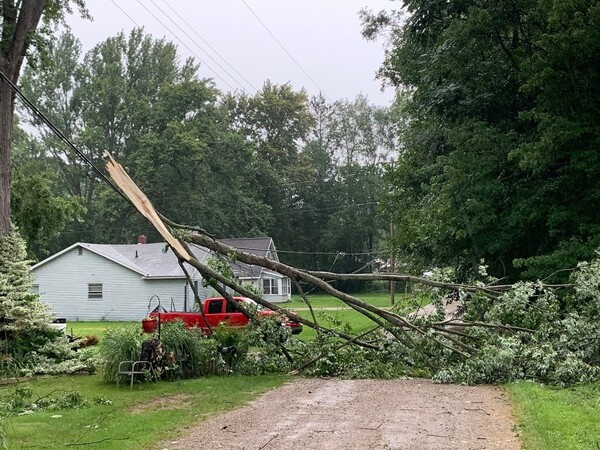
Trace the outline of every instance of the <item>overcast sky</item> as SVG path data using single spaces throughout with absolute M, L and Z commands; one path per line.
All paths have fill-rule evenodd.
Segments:
M 72 31 L 82 42 L 84 52 L 103 40 L 123 30 L 128 31 L 138 25 L 157 38 L 164 37 L 177 45 L 182 58 L 193 56 L 201 62 L 200 76 L 213 78 L 221 90 L 241 89 L 240 84 L 252 95 L 268 79 L 276 83 L 291 82 L 296 89 L 303 87 L 311 94 L 317 94 L 321 89 L 331 101 L 343 98 L 353 99 L 360 92 L 367 95 L 372 103 L 388 105 L 394 95 L 390 88 L 381 93 L 381 81 L 375 79 L 375 73 L 383 61 L 383 42 L 367 42 L 362 37 L 358 12 L 364 7 L 377 11 L 398 7 L 390 0 L 121 0 L 87 0 L 86 4 L 94 19 L 91 23 L 72 15 L 69 21 Z M 294 58 L 298 65 L 287 55 L 285 50 Z M 279 47 L 278 40 L 285 49 Z M 209 48 L 217 51 L 220 57 Z

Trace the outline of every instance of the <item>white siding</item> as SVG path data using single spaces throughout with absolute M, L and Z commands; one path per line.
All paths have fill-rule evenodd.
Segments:
M 264 271 L 261 278 L 252 280 L 244 279 L 240 280 L 242 286 L 251 286 L 251 287 L 259 290 L 259 292 L 263 292 L 263 298 L 268 301 L 272 303 L 279 303 L 286 302 L 291 300 L 291 294 L 283 294 L 283 280 L 288 277 L 281 278 L 282 275 Z M 278 290 L 279 294 L 264 294 L 263 289 L 263 278 L 271 278 L 275 279 L 278 284 Z
M 75 248 L 68 252 L 34 270 L 34 283 L 38 286 L 42 302 L 52 305 L 57 316 L 73 321 L 122 320 L 140 320 L 147 314 L 150 298 L 155 295 L 159 296 L 162 304 L 167 310 L 171 310 L 171 298 L 177 310 L 182 310 L 184 305 L 185 279 L 143 279 L 142 275 L 85 249 L 79 254 L 79 248 Z M 102 283 L 102 300 L 88 300 L 88 283 Z M 209 290 L 204 288 L 200 285 L 201 297 L 209 296 Z M 158 304 L 155 299 L 151 305 L 152 310 Z M 188 306 L 192 297 L 188 296 Z M 198 274 L 193 277 L 198 280 Z
M 263 294 L 265 299 L 266 300 L 272 303 L 279 303 L 286 302 L 291 300 L 291 294 L 283 294 L 283 280 L 288 278 L 277 273 L 264 270 L 259 281 L 262 290 L 263 284 L 263 280 L 269 278 L 274 279 L 277 285 L 277 290 L 278 294 Z

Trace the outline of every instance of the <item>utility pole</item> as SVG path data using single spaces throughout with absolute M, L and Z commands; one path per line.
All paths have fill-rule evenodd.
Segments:
M 394 242 L 394 225 L 393 220 L 390 220 L 390 244 L 391 248 L 390 263 L 390 271 L 393 275 L 396 272 L 395 267 L 395 250 L 393 242 Z M 390 279 L 390 303 L 393 307 L 395 303 L 395 281 Z
M 390 234 L 389 238 L 391 252 L 390 259 L 390 273 L 395 274 L 396 272 L 395 251 L 394 240 L 395 228 L 392 214 L 390 214 Z M 390 303 L 393 307 L 395 303 L 395 290 L 396 284 L 394 280 L 390 280 Z M 394 168 L 395 161 L 391 159 L 388 163 L 390 172 L 393 172 Z

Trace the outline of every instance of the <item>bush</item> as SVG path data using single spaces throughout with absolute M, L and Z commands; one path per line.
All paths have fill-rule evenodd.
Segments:
M 130 360 L 134 361 L 139 359 L 141 354 L 141 347 L 143 339 L 140 333 L 139 325 L 130 325 L 117 328 L 107 329 L 98 347 L 100 362 L 100 369 L 104 380 L 108 382 L 115 382 L 120 362 Z
M 170 372 L 177 368 L 179 376 L 190 377 L 218 373 L 223 371 L 224 364 L 217 350 L 217 343 L 215 339 L 205 336 L 199 328 L 187 328 L 179 321 L 161 324 L 160 338 L 166 357 L 163 367 L 156 367 L 161 371 Z M 103 379 L 108 382 L 116 381 L 119 363 L 123 361 L 135 361 L 140 359 L 142 350 L 142 344 L 147 337 L 141 334 L 138 325 L 132 325 L 107 330 L 98 347 L 99 360 Z
M 161 325 L 161 340 L 168 354 L 172 351 L 175 364 L 181 367 L 181 374 L 186 377 L 213 374 L 223 371 L 223 362 L 217 350 L 217 342 L 214 338 L 208 337 L 199 328 L 186 328 L 181 321 L 176 321 L 167 323 Z
M 82 370 L 94 370 L 90 360 L 73 351 L 63 334 L 51 327 L 52 318 L 47 305 L 40 302 L 39 295 L 31 294 L 31 280 L 26 257 L 25 243 L 15 228 L 8 235 L 0 235 L 0 349 L 1 355 L 0 376 L 14 376 L 38 373 L 61 373 Z

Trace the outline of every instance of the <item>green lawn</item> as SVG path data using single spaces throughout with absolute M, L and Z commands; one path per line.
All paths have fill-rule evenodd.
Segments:
M 326 294 L 309 294 L 308 297 L 313 308 L 322 308 L 347 307 L 343 302 L 336 298 Z M 360 293 L 358 294 L 350 294 L 366 302 L 378 307 L 391 307 L 390 294 L 388 293 Z M 291 301 L 283 304 L 284 307 L 292 309 L 301 308 L 307 308 L 306 304 L 299 295 L 293 295 Z M 395 305 L 405 305 L 412 301 L 413 297 L 412 295 L 408 296 L 401 293 L 395 295 Z
M 121 326 L 128 326 L 134 323 L 139 323 L 141 328 L 141 322 L 111 321 L 99 321 L 95 322 L 87 321 L 73 321 L 67 323 L 67 333 L 83 337 L 91 335 L 95 335 L 101 338 L 106 329 L 110 329 Z
M 29 415 L 15 416 L 4 419 L 2 425 L 11 449 L 54 448 L 80 447 L 110 449 L 140 449 L 155 448 L 159 441 L 174 439 L 188 427 L 210 416 L 246 403 L 264 391 L 281 385 L 287 378 L 281 375 L 257 376 L 216 376 L 177 382 L 146 383 L 137 385 L 131 391 L 128 386 L 117 389 L 115 385 L 102 382 L 99 376 L 82 376 L 45 377 L 25 383 L 33 389 L 35 398 L 47 395 L 52 392 L 77 391 L 90 401 L 90 405 L 82 408 L 37 412 Z M 15 385 L 0 388 L 0 398 L 5 398 L 15 392 Z M 104 405 L 93 403 L 98 396 L 111 400 L 113 405 Z
M 319 325 L 328 328 L 335 328 L 341 330 L 349 326 L 348 334 L 357 335 L 377 325 L 363 315 L 353 310 L 347 309 L 343 310 L 317 310 L 315 311 Z M 303 341 L 310 341 L 316 337 L 316 331 L 308 326 L 304 326 L 302 333 L 296 336 Z M 310 311 L 302 310 L 298 312 L 300 316 L 308 320 L 313 321 Z
M 555 450 L 581 450 L 585 449 L 596 450 L 600 449 L 600 382 L 568 388 L 558 388 L 545 386 L 529 382 L 516 382 L 508 385 L 507 389 L 511 395 L 523 442 L 526 449 Z
M 369 319 L 355 311 L 339 300 L 331 296 L 318 294 L 319 295 L 309 295 L 309 300 L 315 311 L 318 322 L 323 327 L 340 329 L 349 326 L 349 334 L 357 335 L 377 325 Z M 406 296 L 402 294 L 397 294 L 395 300 L 394 310 L 405 314 L 427 304 L 428 300 L 413 296 Z M 352 294 L 362 300 L 378 307 L 390 307 L 390 293 L 368 293 L 366 294 Z M 306 304 L 299 296 L 293 296 L 292 301 L 281 305 L 287 308 L 298 312 L 300 316 L 308 320 L 313 320 Z M 298 337 L 304 341 L 312 340 L 316 335 L 316 331 L 306 326 Z

